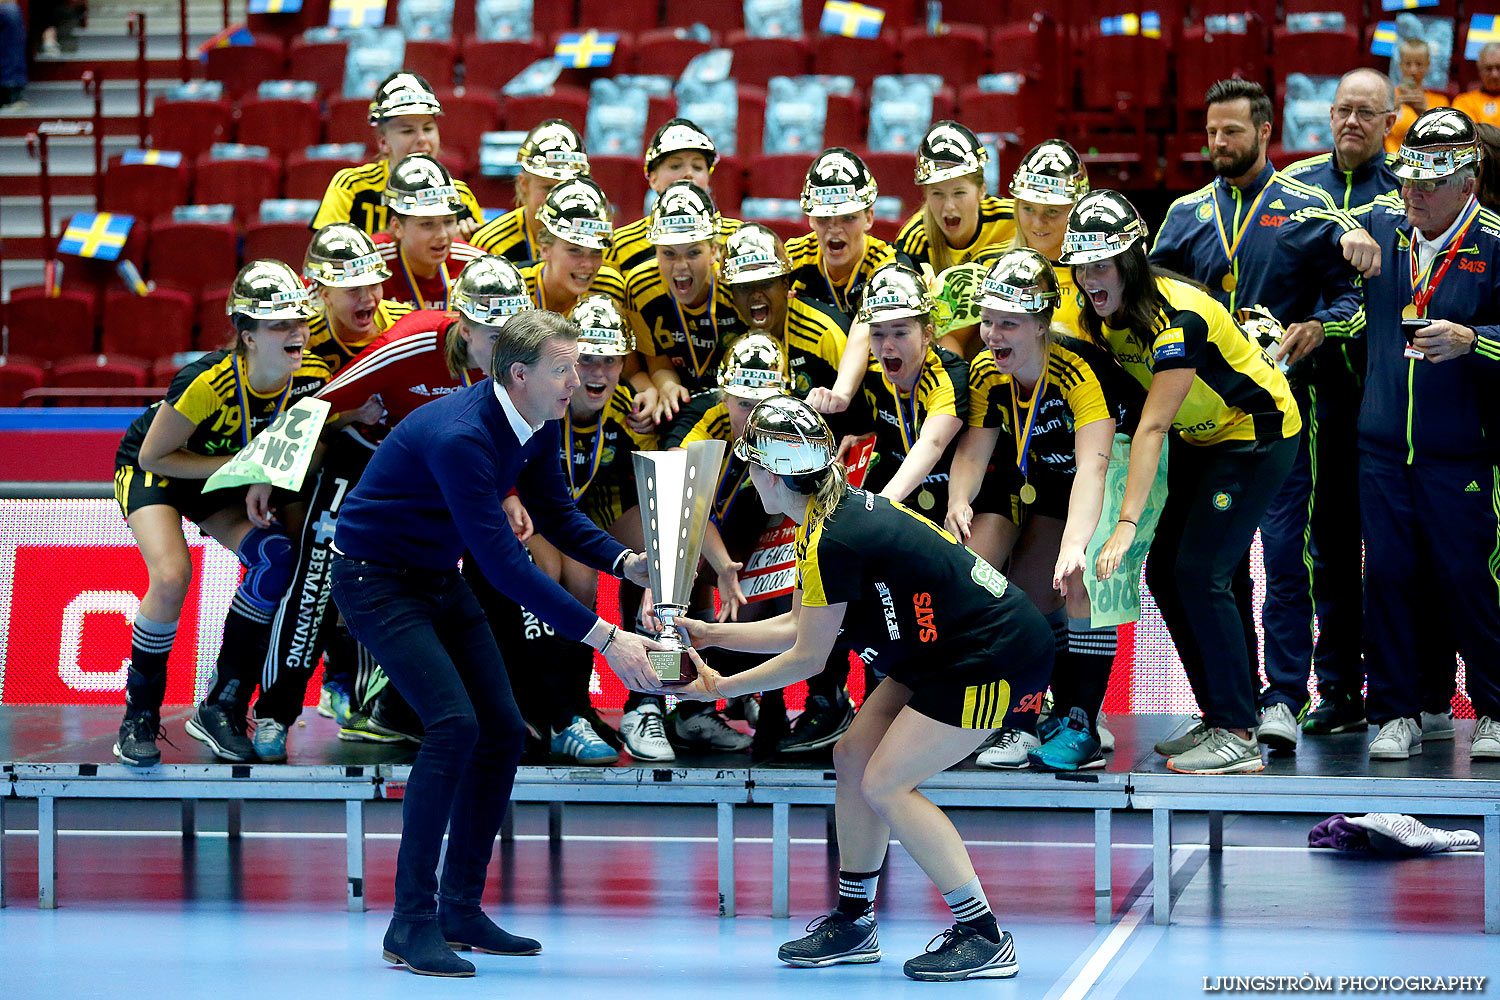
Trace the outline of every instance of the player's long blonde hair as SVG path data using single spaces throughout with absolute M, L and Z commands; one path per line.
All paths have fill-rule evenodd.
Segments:
M 824 472 L 813 474 L 823 476 L 808 503 L 806 522 L 810 524 L 825 518 L 833 512 L 849 487 L 846 467 L 841 462 L 835 461 Z

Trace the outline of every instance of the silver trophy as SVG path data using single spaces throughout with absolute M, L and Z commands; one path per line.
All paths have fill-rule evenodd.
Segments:
M 652 667 L 663 684 L 684 685 L 695 679 L 696 670 L 684 651 L 686 647 L 675 623 L 688 609 L 702 546 L 725 455 L 726 444 L 719 439 L 693 442 L 681 449 L 633 453 L 633 461 L 644 534 L 645 553 L 656 612 L 664 627 L 657 640 L 672 648 L 647 653 Z

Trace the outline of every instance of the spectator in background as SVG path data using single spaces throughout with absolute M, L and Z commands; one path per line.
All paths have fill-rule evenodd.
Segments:
M 0 3 L 0 108 L 19 110 L 27 106 L 22 96 L 28 80 L 25 18 L 18 4 L 8 0 Z
M 1426 41 L 1414 37 L 1401 40 L 1399 51 L 1399 78 L 1396 82 L 1397 119 L 1385 141 L 1386 151 L 1394 153 L 1400 149 L 1402 138 L 1420 114 L 1431 108 L 1448 106 L 1449 102 L 1445 94 L 1424 89 L 1423 82 L 1431 67 L 1430 47 Z
M 1477 198 L 1484 207 L 1494 211 L 1500 211 L 1500 127 L 1490 124 L 1476 123 L 1476 131 L 1480 139 L 1481 163 L 1479 186 Z
M 1477 124 L 1500 125 L 1500 43 L 1491 42 L 1482 48 L 1476 61 L 1480 77 L 1480 87 L 1463 93 L 1454 99 L 1452 106 L 1464 112 Z

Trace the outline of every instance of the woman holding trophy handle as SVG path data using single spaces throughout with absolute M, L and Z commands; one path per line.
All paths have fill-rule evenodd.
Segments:
M 736 448 L 767 511 L 796 521 L 797 583 L 790 613 L 754 623 L 709 623 L 677 619 L 694 645 L 775 654 L 762 665 L 723 677 L 692 653 L 699 675 L 691 684 L 671 690 L 680 697 L 710 700 L 790 685 L 822 670 L 840 629 L 885 676 L 834 749 L 840 870 L 839 907 L 810 925 L 808 936 L 781 946 L 780 960 L 804 967 L 880 960 L 873 908 L 877 878 L 892 831 L 940 890 L 957 923 L 903 969 L 913 979 L 944 980 L 1013 976 L 1018 968 L 1011 938 L 995 922 L 960 835 L 942 812 L 915 789 L 921 782 L 972 754 L 1011 709 L 1037 711 L 1051 669 L 1052 639 L 1046 623 L 1030 602 L 999 573 L 941 528 L 886 497 L 849 487 L 827 424 L 811 407 L 791 397 L 777 396 L 758 404 Z

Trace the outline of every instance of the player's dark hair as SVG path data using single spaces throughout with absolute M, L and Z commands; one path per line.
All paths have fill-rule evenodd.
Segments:
M 1205 96 L 1205 107 L 1246 98 L 1249 103 L 1252 123 L 1257 129 L 1273 120 L 1274 107 L 1271 100 L 1260 84 L 1239 78 L 1230 78 L 1215 82 L 1208 89 Z

